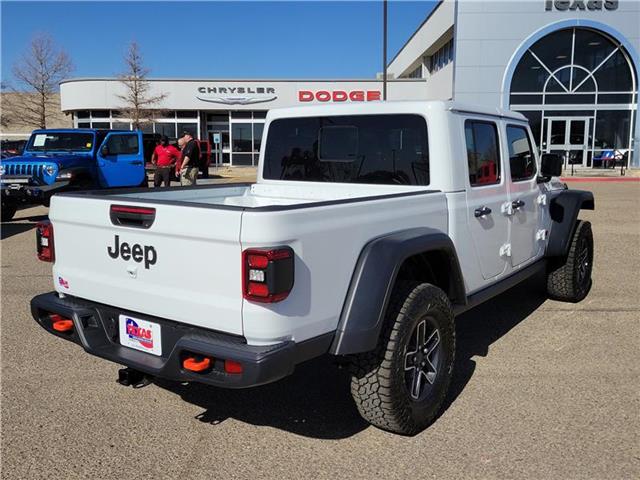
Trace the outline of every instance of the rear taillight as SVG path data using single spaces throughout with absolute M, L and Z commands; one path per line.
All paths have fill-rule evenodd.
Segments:
M 242 256 L 243 272 L 243 295 L 245 299 L 256 302 L 269 303 L 282 301 L 289 295 L 294 283 L 294 257 L 293 250 L 287 246 L 267 249 L 249 249 L 244 251 Z
M 39 260 L 48 262 L 52 262 L 55 260 L 54 237 L 53 225 L 48 221 L 38 222 L 36 229 L 37 255 Z

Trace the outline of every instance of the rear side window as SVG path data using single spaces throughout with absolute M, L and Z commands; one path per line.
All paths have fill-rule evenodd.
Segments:
M 139 150 L 138 139 L 138 135 L 133 134 L 122 134 L 120 135 L 113 135 L 109 137 L 106 145 L 108 149 L 109 155 L 137 154 Z
M 467 152 L 470 186 L 481 186 L 499 183 L 501 178 L 500 161 L 500 152 L 497 128 L 496 123 L 477 120 L 467 120 L 465 123 L 465 136 Z
M 275 119 L 270 125 L 265 149 L 263 177 L 267 179 L 324 182 L 402 185 L 429 185 L 429 159 L 426 120 L 418 115 L 400 114 L 396 115 L 363 115 Z
M 536 164 L 531 142 L 527 130 L 523 127 L 509 125 L 507 128 L 507 139 L 509 151 L 510 168 L 512 181 L 518 181 L 531 179 L 536 173 Z

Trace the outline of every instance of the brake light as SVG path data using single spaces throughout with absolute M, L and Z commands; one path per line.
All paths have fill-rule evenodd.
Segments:
M 37 255 L 39 260 L 48 262 L 52 262 L 55 260 L 54 237 L 53 225 L 48 221 L 38 222 L 36 229 L 36 239 Z
M 153 208 L 138 207 L 132 206 L 127 206 L 111 205 L 110 212 L 115 213 L 125 213 L 143 215 L 155 215 L 155 209 Z
M 294 281 L 294 257 L 293 250 L 288 246 L 268 249 L 249 249 L 244 251 L 242 260 L 243 270 L 243 297 L 251 301 L 265 303 L 272 303 L 284 300 L 289 294 L 292 289 Z
M 156 212 L 156 208 L 122 205 L 110 205 L 110 220 L 115 225 L 136 228 L 142 228 L 147 229 L 151 227 L 155 220 Z

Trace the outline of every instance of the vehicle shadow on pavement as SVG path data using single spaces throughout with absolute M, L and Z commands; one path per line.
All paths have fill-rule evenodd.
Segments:
M 311 438 L 330 439 L 347 438 L 365 429 L 368 425 L 359 415 L 349 393 L 349 378 L 345 371 L 339 369 L 327 355 L 297 366 L 293 375 L 275 383 L 249 389 L 236 390 L 224 389 L 194 383 L 186 385 L 156 381 L 157 385 L 179 395 L 184 400 L 206 410 L 197 416 L 200 421 L 214 425 L 220 424 L 229 418 L 254 425 L 269 426 Z
M 540 276 L 535 276 L 509 290 L 461 315 L 456 320 L 456 358 L 453 377 L 447 397 L 438 417 L 442 416 L 462 392 L 472 377 L 476 367 L 475 356 L 486 357 L 489 353 L 490 346 L 527 318 L 547 300 L 544 287 L 544 278 Z
M 330 357 L 323 357 L 298 366 L 293 375 L 273 384 L 245 390 L 228 390 L 194 383 L 185 385 L 157 380 L 156 385 L 179 395 L 184 400 L 205 410 L 196 417 L 202 422 L 217 425 L 231 418 L 254 425 L 269 426 L 311 438 L 330 439 L 347 438 L 369 427 L 359 415 L 350 395 L 348 373 L 343 369 L 338 369 Z M 451 388 L 439 417 L 446 411 L 462 392 L 474 373 L 476 365 L 473 356 L 486 356 L 491 345 L 524 320 L 545 301 L 538 278 L 530 280 L 502 294 L 458 318 L 456 324 L 457 346 L 457 356 Z
M 48 218 L 46 215 L 38 215 L 40 216 L 35 216 L 20 218 L 16 218 L 10 222 L 2 222 L 0 229 L 0 239 L 2 240 L 30 230 L 36 227 L 37 223 Z M 19 223 L 17 222 L 26 220 L 30 223 Z

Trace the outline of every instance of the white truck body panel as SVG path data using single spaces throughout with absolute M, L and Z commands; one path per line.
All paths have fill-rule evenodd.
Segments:
M 245 335 L 251 343 L 271 342 L 274 337 L 278 339 L 292 339 L 298 342 L 336 329 L 343 304 L 353 272 L 363 246 L 372 239 L 400 230 L 424 226 L 425 222 L 435 229 L 446 231 L 448 219 L 442 212 L 446 210 L 446 199 L 443 193 L 426 193 L 412 196 L 369 200 L 361 202 L 322 206 L 311 209 L 303 209 L 275 212 L 265 215 L 261 212 L 245 211 L 243 218 L 243 225 L 241 238 L 242 248 L 265 247 L 282 244 L 291 246 L 295 252 L 295 285 L 286 302 L 264 305 L 245 301 L 243 305 L 243 318 Z
M 242 331 L 241 311 L 242 299 L 240 288 L 241 281 L 239 236 L 241 212 L 225 210 L 164 205 L 148 205 L 158 208 L 153 228 L 146 230 L 115 226 L 110 223 L 109 208 L 115 202 L 107 197 L 103 200 L 53 196 L 50 218 L 55 228 L 56 261 L 54 265 L 54 284 L 57 291 L 98 302 L 194 325 L 241 335 Z M 157 262 L 147 270 L 142 263 L 110 258 L 106 247 L 114 245 L 114 235 L 130 244 L 153 245 L 157 253 Z M 135 206 L 145 205 L 136 201 Z

